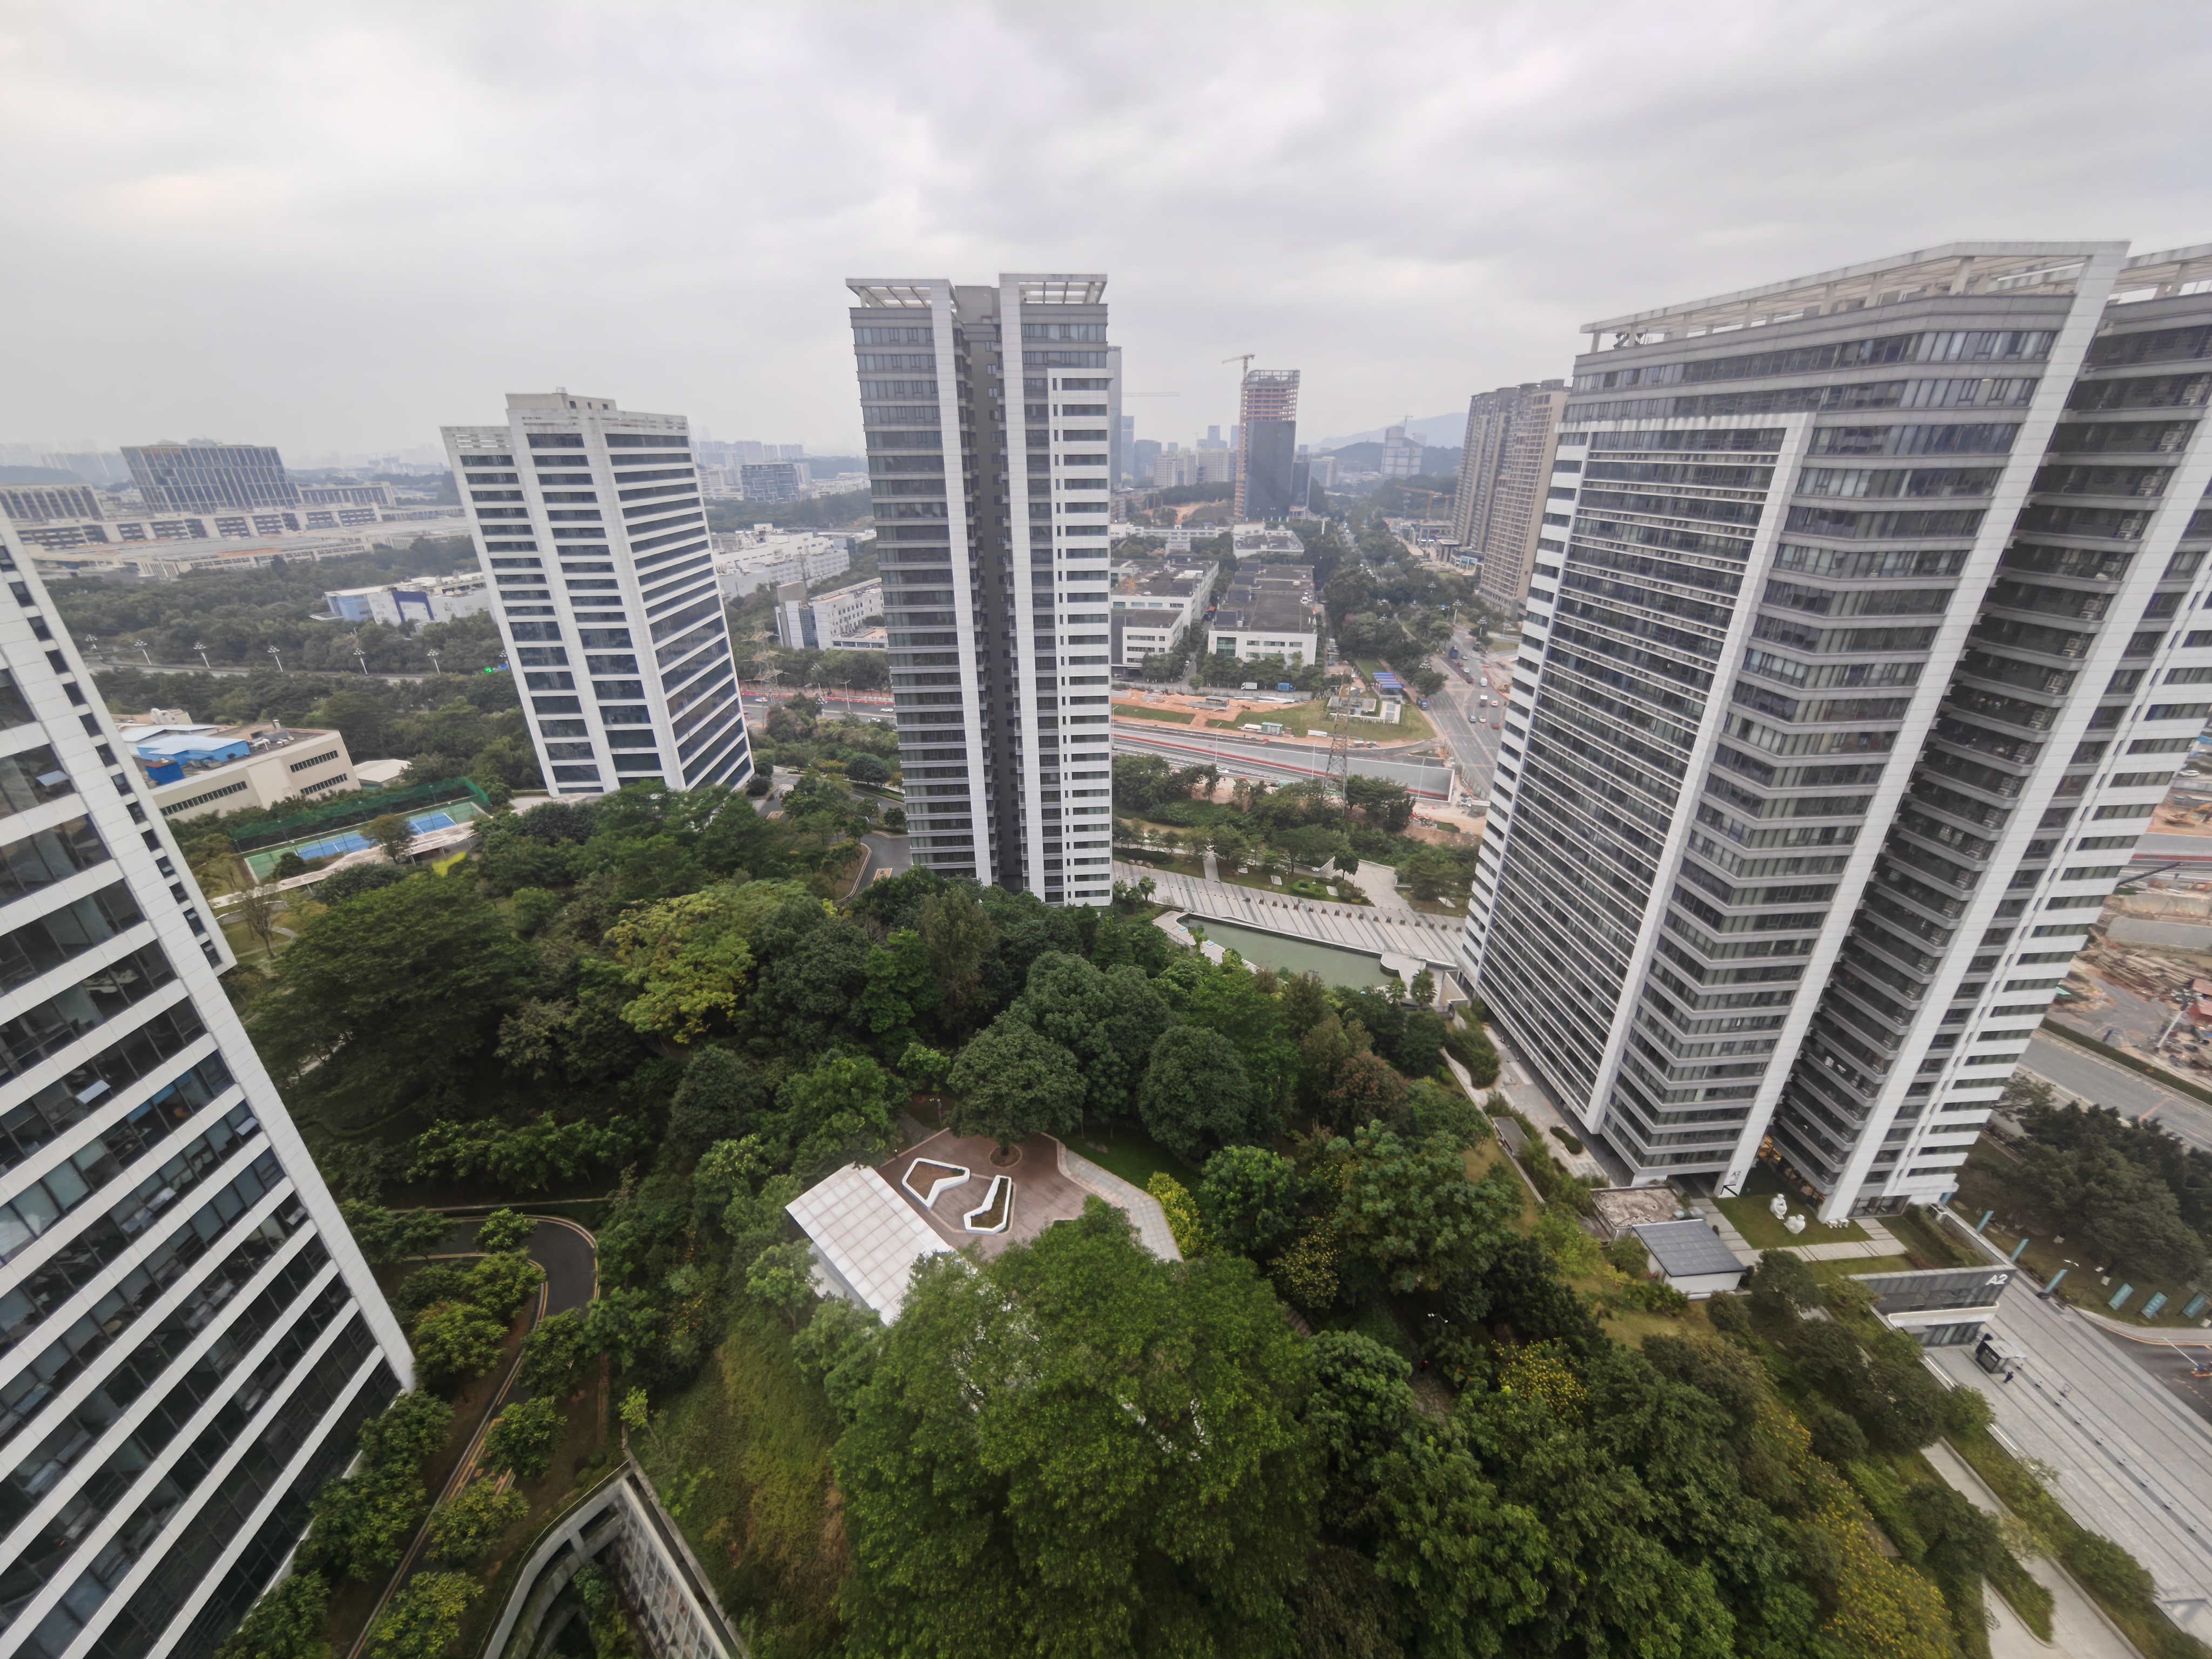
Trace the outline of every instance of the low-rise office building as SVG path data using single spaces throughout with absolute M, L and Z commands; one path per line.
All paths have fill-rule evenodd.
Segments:
M 404 627 L 410 623 L 449 622 L 462 617 L 487 613 L 490 608 L 489 593 L 481 570 L 374 586 L 325 592 L 325 598 L 332 616 L 342 621 Z
M 337 730 L 290 727 L 267 721 L 227 726 L 174 720 L 182 710 L 161 710 L 143 718 L 124 717 L 119 735 L 136 762 L 157 811 L 169 822 L 273 805 L 281 801 L 351 792 L 361 787 L 343 737 Z
M 1113 564 L 1109 572 L 1110 663 L 1115 670 L 1137 671 L 1148 655 L 1172 651 L 1204 615 L 1218 567 L 1212 562 L 1136 557 Z
M 780 533 L 763 525 L 753 531 L 714 536 L 713 565 L 724 599 L 738 599 L 764 586 L 773 590 L 794 580 L 805 586 L 848 570 L 852 562 L 848 539 L 817 534 Z
M 847 649 L 867 647 L 849 643 L 866 634 L 872 618 L 879 623 L 884 612 L 882 580 L 872 579 L 809 599 L 805 584 L 795 580 L 781 584 L 777 589 L 775 623 L 779 643 L 788 648 Z
M 1322 629 L 1310 568 L 1292 565 L 1259 565 L 1239 569 L 1216 608 L 1210 630 L 1210 648 L 1214 654 L 1249 661 L 1279 656 L 1294 667 L 1319 660 Z
M 105 517 L 106 493 L 87 483 L 32 483 L 0 486 L 0 514 L 21 525 L 40 525 L 51 520 L 98 520 Z
M 364 556 L 368 550 L 368 539 L 362 535 L 318 535 L 156 542 L 32 552 L 32 562 L 43 576 L 82 575 L 129 580 L 171 580 L 198 570 L 266 568 L 281 559 L 290 562 L 328 561 Z

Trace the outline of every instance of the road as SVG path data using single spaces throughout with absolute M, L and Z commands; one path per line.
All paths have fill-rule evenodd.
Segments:
M 1228 774 L 1286 782 L 1325 776 L 1328 753 L 1324 746 L 1294 744 L 1268 744 L 1219 732 L 1200 735 L 1181 727 L 1160 734 L 1132 729 L 1142 722 L 1119 720 L 1114 723 L 1113 748 L 1116 754 L 1158 755 L 1179 766 L 1214 761 Z M 1449 768 L 1437 760 L 1391 760 L 1370 751 L 1352 750 L 1347 761 L 1351 772 L 1401 784 L 1423 799 L 1442 800 L 1449 797 Z
M 2212 863 L 2212 836 L 2165 833 L 2154 833 L 2144 836 L 2137 843 L 2130 861 L 2138 865 L 2164 864 L 2179 860 Z
M 1453 637 L 1474 683 L 1462 680 L 1449 659 L 1433 656 L 1429 662 L 1446 680 L 1444 690 L 1431 700 L 1427 713 L 1458 763 L 1464 785 L 1478 799 L 1487 798 L 1503 732 L 1492 729 L 1493 721 L 1502 722 L 1502 705 L 1493 702 L 1486 708 L 1480 699 L 1495 695 L 1485 662 L 1482 641 L 1462 631 Z M 1510 663 L 1510 656 L 1495 659 L 1498 664 Z
M 911 855 L 907 836 L 877 831 L 860 838 L 867 856 L 848 896 L 855 895 L 878 878 L 887 878 L 902 874 L 911 868 Z
M 1980 1371 L 1966 1346 L 1929 1350 L 1929 1359 L 1948 1381 L 1976 1387 L 1990 1400 L 1999 1432 L 2015 1452 L 2051 1466 L 2053 1492 L 2081 1525 L 2111 1538 L 2135 1554 L 2154 1577 L 2158 1599 L 2177 1622 L 2201 1636 L 2212 1632 L 2212 1432 L 2139 1367 L 2130 1364 L 2090 1319 L 2033 1295 L 2024 1280 L 2005 1295 L 1991 1323 L 1995 1333 L 2026 1354 L 2009 1384 Z
M 596 1243 L 591 1232 L 564 1218 L 541 1218 L 526 1248 L 527 1255 L 546 1272 L 541 1297 L 530 1322 L 532 1329 L 552 1315 L 583 1308 L 596 1291 Z M 530 1397 L 515 1374 L 520 1369 L 520 1355 L 478 1425 L 468 1446 L 434 1503 L 443 1503 L 461 1491 L 473 1474 L 485 1434 L 501 1410 Z M 346 1655 L 348 1659 L 362 1659 L 378 1621 L 392 1595 L 411 1575 L 427 1543 L 427 1516 Z M 456 1220 L 434 1261 L 476 1255 L 474 1239 L 483 1218 L 479 1214 Z
M 2129 1117 L 2153 1121 L 2188 1145 L 2212 1152 L 2212 1107 L 2148 1077 L 2040 1030 L 2031 1040 L 2021 1062 L 2022 1068 L 2068 1092 L 2114 1109 Z
M 173 674 L 178 673 L 204 674 L 217 678 L 245 678 L 270 672 L 270 665 L 211 665 L 198 661 L 185 663 L 149 662 L 143 659 L 111 659 L 87 653 L 85 660 L 88 670 L 95 673 L 113 670 L 131 670 L 146 673 Z M 283 671 L 286 675 L 302 674 L 358 678 L 386 682 L 415 682 L 440 677 L 427 670 L 404 673 L 360 673 L 357 666 L 306 668 L 290 665 Z M 457 672 L 452 678 L 465 678 Z

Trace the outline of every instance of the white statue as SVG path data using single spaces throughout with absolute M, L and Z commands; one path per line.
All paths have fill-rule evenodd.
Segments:
M 1790 1215 L 1784 1222 L 1785 1231 L 1794 1236 L 1803 1233 L 1807 1224 L 1807 1218 L 1802 1213 Z
M 1778 1193 L 1771 1198 L 1769 1206 L 1771 1214 L 1778 1219 L 1784 1218 L 1789 1213 L 1789 1207 L 1786 1197 Z

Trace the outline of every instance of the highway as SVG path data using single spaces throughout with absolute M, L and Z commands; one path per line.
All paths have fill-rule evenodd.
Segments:
M 1157 755 L 1180 767 L 1210 762 L 1219 765 L 1224 773 L 1275 781 L 1297 781 L 1326 775 L 1328 748 L 1318 744 L 1267 744 L 1221 732 L 1198 732 L 1174 726 L 1161 732 L 1133 730 L 1143 722 L 1117 719 L 1114 725 L 1113 748 L 1116 754 Z M 1403 785 L 1422 799 L 1443 800 L 1449 795 L 1449 768 L 1436 760 L 1395 760 L 1354 749 L 1347 759 L 1350 771 Z
M 2212 1152 L 2212 1106 L 2057 1036 L 2039 1031 L 2032 1039 L 2021 1060 L 2021 1068 L 2051 1083 L 2063 1091 L 2117 1110 L 2125 1116 L 2154 1122 L 2188 1145 Z

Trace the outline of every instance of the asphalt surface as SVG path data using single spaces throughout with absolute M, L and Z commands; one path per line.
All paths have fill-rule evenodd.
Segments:
M 1200 734 L 1176 727 L 1176 734 L 1129 732 L 1135 721 L 1116 721 L 1112 746 L 1115 754 L 1156 754 L 1179 766 L 1215 761 L 1225 773 L 1290 782 L 1326 775 L 1328 752 L 1324 747 L 1299 744 L 1276 747 L 1223 733 Z M 1402 784 L 1425 799 L 1443 800 L 1449 794 L 1449 768 L 1437 760 L 1399 761 L 1355 750 L 1347 757 L 1351 772 Z
M 2148 1077 L 2040 1030 L 2031 1040 L 2020 1061 L 2022 1068 L 2070 1093 L 2139 1121 L 2153 1121 L 2188 1145 L 2212 1152 L 2212 1107 Z
M 1978 1388 L 1991 1402 L 1998 1431 L 2016 1453 L 2047 1463 L 2056 1473 L 2053 1492 L 2081 1525 L 2110 1537 L 2134 1553 L 2154 1577 L 2158 1598 L 2177 1620 L 2200 1636 L 2212 1632 L 2212 1430 L 2150 1373 L 2114 1352 L 2113 1341 L 2087 1316 L 2035 1296 L 2023 1282 L 2005 1294 L 1990 1324 L 1997 1335 L 2025 1354 L 2008 1384 L 1980 1370 L 1967 1346 L 1929 1350 L 1929 1358 L 1948 1380 Z
M 2212 861 L 2212 836 L 2155 833 L 2144 836 L 2137 844 L 2130 861 L 2139 865 L 2166 863 L 2178 860 Z
M 878 878 L 888 878 L 903 873 L 912 866 L 908 837 L 878 831 L 862 837 L 862 844 L 869 856 L 856 878 L 854 891 L 857 893 L 860 889 Z
M 546 1271 L 547 1316 L 581 1308 L 592 1299 L 596 1281 L 596 1248 L 589 1236 L 570 1224 L 541 1219 L 526 1252 Z M 440 1250 L 443 1255 L 464 1255 L 477 1254 L 474 1242 L 482 1218 L 456 1223 Z

